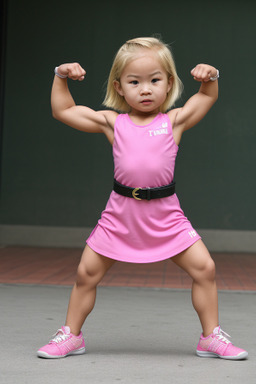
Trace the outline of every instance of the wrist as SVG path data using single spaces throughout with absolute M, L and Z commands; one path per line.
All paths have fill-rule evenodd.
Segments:
M 210 78 L 211 81 L 216 81 L 219 77 L 219 71 L 220 70 L 216 69 L 217 72 L 215 76 L 211 77 Z
M 54 71 L 55 75 L 62 79 L 64 79 L 68 77 L 67 75 L 62 75 L 58 73 L 58 68 L 60 67 L 55 67 Z

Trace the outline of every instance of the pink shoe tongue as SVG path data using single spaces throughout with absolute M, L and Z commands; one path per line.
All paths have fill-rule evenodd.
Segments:
M 63 326 L 62 329 L 63 330 L 65 334 L 69 335 L 70 333 L 70 327 L 68 326 Z

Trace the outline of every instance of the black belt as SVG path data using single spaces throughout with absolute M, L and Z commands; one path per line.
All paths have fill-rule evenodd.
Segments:
M 124 196 L 136 199 L 137 200 L 148 200 L 161 198 L 170 196 L 174 194 L 175 192 L 175 182 L 170 183 L 172 184 L 167 185 L 157 188 L 136 188 L 128 187 L 124 185 L 121 184 L 114 179 L 114 183 L 113 190 L 117 193 Z

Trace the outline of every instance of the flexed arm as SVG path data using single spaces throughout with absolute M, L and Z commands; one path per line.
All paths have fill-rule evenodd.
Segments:
M 52 87 L 51 98 L 51 104 L 53 117 L 57 119 L 61 119 L 62 113 L 64 111 L 75 106 L 75 103 L 70 93 L 67 82 L 67 78 L 70 78 L 74 80 L 78 80 L 82 81 L 85 76 L 85 71 L 77 62 L 72 64 L 64 64 L 56 68 L 57 73 L 54 79 Z
M 88 132 L 104 132 L 110 141 L 111 129 L 113 132 L 113 124 L 116 113 L 112 111 L 94 111 L 94 110 L 84 106 L 77 106 L 74 101 L 68 87 L 68 78 L 74 80 L 83 81 L 86 73 L 79 63 L 71 63 L 69 64 L 62 64 L 57 69 L 57 73 L 61 76 L 67 78 L 60 78 L 59 76 L 55 75 L 52 88 L 51 97 L 52 114 L 54 118 L 76 129 Z
M 218 80 L 212 81 L 213 79 L 217 77 L 218 72 L 216 68 L 206 64 L 199 64 L 193 70 L 192 68 L 191 74 L 196 81 L 201 82 L 200 90 L 188 100 L 182 108 L 177 109 L 170 112 L 170 117 L 172 121 L 175 121 L 175 129 L 179 132 L 177 136 L 181 136 L 183 132 L 189 129 L 195 125 L 203 118 L 218 99 Z

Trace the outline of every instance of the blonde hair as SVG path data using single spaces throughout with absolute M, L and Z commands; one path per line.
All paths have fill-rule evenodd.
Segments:
M 106 95 L 103 103 L 105 106 L 121 112 L 130 112 L 130 107 L 125 100 L 116 90 L 114 86 L 114 81 L 119 81 L 122 73 L 125 67 L 135 56 L 140 49 L 154 49 L 158 55 L 162 66 L 166 70 L 168 78 L 172 77 L 173 81 L 171 89 L 168 93 L 165 101 L 160 108 L 160 112 L 165 112 L 172 107 L 181 94 L 183 89 L 182 83 L 177 74 L 175 64 L 169 46 L 161 41 L 160 39 L 153 37 L 147 37 L 143 38 L 137 38 L 127 41 L 118 51 L 114 59 L 108 80 Z

